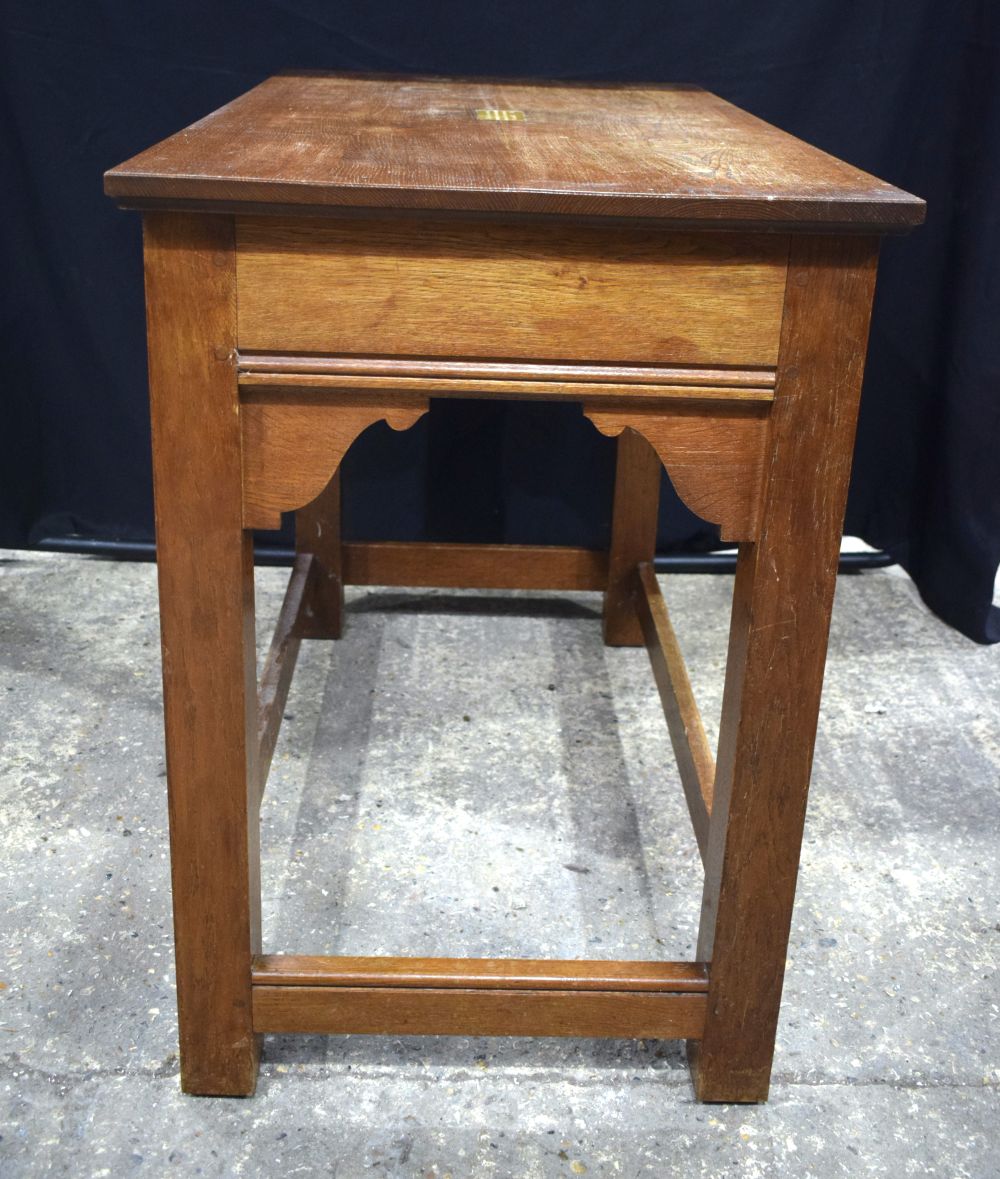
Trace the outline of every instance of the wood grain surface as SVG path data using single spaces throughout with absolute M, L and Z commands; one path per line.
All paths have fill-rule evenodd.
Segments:
M 261 675 L 258 696 L 258 759 L 257 764 L 258 798 L 263 796 L 301 643 L 301 620 L 305 611 L 305 606 L 319 573 L 318 563 L 311 552 L 300 552 L 296 556 Z
M 449 588 L 576 590 L 604 590 L 608 579 L 608 554 L 603 551 L 564 546 L 488 545 L 421 542 L 348 542 L 343 545 L 343 563 L 345 584 Z
M 706 856 L 714 787 L 715 763 L 690 681 L 686 664 L 652 565 L 645 561 L 637 570 L 638 588 L 637 593 L 638 613 L 657 688 L 659 693 L 695 835 L 702 859 Z
M 439 958 L 407 957 L 342 957 L 286 955 L 263 955 L 253 961 L 253 985 L 441 988 L 492 989 L 706 992 L 708 988 L 708 969 L 703 963 L 643 961 Z
M 182 1087 L 188 1093 L 241 1095 L 254 1092 L 259 1048 L 251 1024 L 250 965 L 260 939 L 256 682 L 252 537 L 243 531 L 237 384 L 232 358 L 235 345 L 235 278 L 232 221 L 227 217 L 149 214 L 144 227 L 149 364 L 176 965 Z
M 294 379 L 303 384 L 308 377 L 337 378 L 361 383 L 381 378 L 438 381 L 446 387 L 450 381 L 489 382 L 491 386 L 516 387 L 520 382 L 545 389 L 571 386 L 575 393 L 585 391 L 580 387 L 595 384 L 606 387 L 628 385 L 651 390 L 664 387 L 668 390 L 708 390 L 711 397 L 724 390 L 727 397 L 771 400 L 776 377 L 773 367 L 743 369 L 653 364 L 594 364 L 495 361 L 467 358 L 459 360 L 303 354 L 298 352 L 264 353 L 241 349 L 237 359 L 241 380 L 250 385 L 257 376 L 275 384 Z
M 696 406 L 681 404 L 667 408 L 643 405 L 611 405 L 586 401 L 583 412 L 601 432 L 614 437 L 629 429 L 639 432 L 655 449 L 681 499 L 698 517 L 719 525 L 722 540 L 748 540 L 757 534 L 763 487 L 763 476 L 768 453 L 768 406 L 749 403 Z
M 258 1032 L 332 1034 L 506 1036 L 552 1036 L 668 1039 L 700 1036 L 705 1023 L 706 995 L 691 993 L 646 993 L 542 990 L 375 988 L 287 986 L 253 986 L 253 1025 Z
M 644 640 L 637 611 L 635 571 L 640 562 L 652 561 L 655 551 L 663 464 L 655 449 L 643 435 L 627 427 L 618 436 L 616 447 L 616 467 L 612 509 L 612 521 L 608 560 L 608 580 L 603 602 L 602 615 L 603 640 L 607 646 L 641 646 Z
M 401 363 L 393 374 L 304 373 L 241 371 L 239 379 L 240 388 L 249 392 L 268 389 L 328 391 L 348 391 L 358 393 L 419 393 L 437 398 L 487 398 L 513 400 L 579 401 L 598 396 L 604 401 L 658 402 L 667 401 L 701 402 L 706 401 L 770 402 L 773 398 L 773 387 L 732 387 L 726 384 L 609 383 L 499 378 L 463 378 L 454 371 L 445 376 L 402 375 L 409 366 Z
M 318 497 L 336 472 L 347 449 L 367 427 L 383 420 L 399 431 L 410 427 L 428 410 L 427 400 L 411 395 L 395 400 L 388 393 L 370 397 L 345 395 L 315 400 L 285 401 L 280 397 L 242 403 L 239 414 L 242 431 L 244 522 L 246 528 L 274 529 L 280 527 L 280 513 L 299 509 Z
M 907 229 L 923 220 L 924 202 L 806 144 L 709 93 L 691 85 L 629 85 L 290 73 L 275 76 L 203 119 L 106 173 L 104 190 L 124 205 L 183 207 L 185 202 L 221 206 L 414 209 L 661 219 L 718 226 L 853 228 L 881 233 Z M 513 121 L 489 121 L 475 117 L 481 109 L 512 110 L 524 116 Z
M 320 493 L 295 513 L 296 552 L 310 554 L 314 559 L 314 574 L 309 585 L 298 627 L 301 637 L 311 639 L 337 639 L 341 637 L 344 612 L 344 589 L 341 532 L 341 481 L 339 468 Z
M 788 246 L 782 235 L 689 235 L 657 230 L 595 229 L 556 225 L 366 221 L 241 218 L 237 220 L 238 341 L 240 349 L 418 357 L 511 358 L 546 360 L 768 366 L 776 363 Z
M 245 527 L 278 528 L 281 513 L 298 509 L 318 496 L 338 467 L 348 448 L 363 430 L 382 419 L 398 430 L 409 428 L 429 407 L 427 398 L 413 393 L 285 388 L 262 381 L 261 387 L 246 389 L 241 411 Z M 583 412 L 602 433 L 615 437 L 630 429 L 640 433 L 653 448 L 687 506 L 704 519 L 719 525 L 723 540 L 746 540 L 756 536 L 768 439 L 768 403 L 755 401 L 707 402 L 702 406 L 685 400 L 663 405 L 597 399 L 584 401 Z M 619 528 L 633 530 L 639 526 L 626 520 L 628 513 L 639 509 L 637 496 L 650 498 L 651 477 L 643 477 L 641 488 L 633 494 L 623 489 Z M 614 642 L 643 642 L 637 625 L 622 632 Z M 631 564 L 651 557 L 647 543 Z M 629 575 L 623 557 L 622 576 Z
M 698 1097 L 710 1101 L 763 1101 L 767 1097 L 814 744 L 877 259 L 877 242 L 854 238 L 801 239 L 793 246 L 764 503 L 758 543 L 742 545 L 738 560 L 697 956 L 711 962 L 709 1013 L 703 1042 L 690 1048 Z

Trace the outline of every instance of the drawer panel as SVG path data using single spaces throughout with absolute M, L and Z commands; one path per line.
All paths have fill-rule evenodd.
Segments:
M 481 222 L 244 218 L 237 220 L 238 341 L 241 351 L 292 351 L 374 356 L 407 356 L 767 366 L 776 364 L 789 241 L 782 235 L 680 234 L 659 230 Z

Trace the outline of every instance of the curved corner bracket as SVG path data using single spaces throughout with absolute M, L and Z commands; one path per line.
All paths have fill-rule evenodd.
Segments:
M 597 404 L 584 404 L 583 413 L 603 435 L 614 437 L 631 428 L 644 436 L 659 456 L 679 497 L 696 515 L 720 527 L 721 540 L 744 541 L 757 539 L 768 445 L 768 407 L 724 406 L 698 409 L 650 407 L 612 408 Z
M 243 491 L 243 522 L 245 528 L 279 529 L 281 513 L 300 508 L 318 497 L 333 476 L 350 446 L 367 427 L 383 419 L 397 432 L 413 426 L 428 409 L 428 398 L 408 399 L 407 404 L 353 396 L 341 399 L 252 401 L 241 404 Z

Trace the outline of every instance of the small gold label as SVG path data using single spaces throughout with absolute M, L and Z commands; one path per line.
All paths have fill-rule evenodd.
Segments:
M 510 109 L 478 109 L 474 111 L 476 119 L 482 121 L 499 121 L 503 122 L 516 121 L 525 121 L 525 115 L 523 111 Z

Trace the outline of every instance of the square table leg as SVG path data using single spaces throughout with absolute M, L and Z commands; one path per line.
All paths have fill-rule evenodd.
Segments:
M 698 1098 L 707 1101 L 756 1102 L 767 1097 L 807 798 L 874 282 L 877 244 L 872 238 L 793 238 L 770 440 L 771 453 L 758 540 L 740 545 L 697 957 L 710 963 L 708 1010 L 704 1037 L 689 1047 Z
M 295 513 L 296 551 L 313 555 L 316 572 L 311 581 L 300 630 L 301 637 L 313 639 L 339 639 L 343 631 L 344 593 L 341 534 L 341 475 L 339 468 L 322 493 L 313 501 Z
M 243 527 L 240 431 L 235 362 L 235 260 L 231 217 L 157 213 L 146 216 L 144 234 L 154 471 L 181 1072 L 182 1089 L 195 1094 L 246 1095 L 255 1089 L 259 1047 L 251 1024 L 251 957 L 259 951 L 260 919 L 256 687 L 252 537 Z
M 643 646 L 644 640 L 634 599 L 635 574 L 638 564 L 652 561 L 655 551 L 662 465 L 659 456 L 643 435 L 627 427 L 618 437 L 608 578 L 603 607 L 604 643 L 610 646 Z

